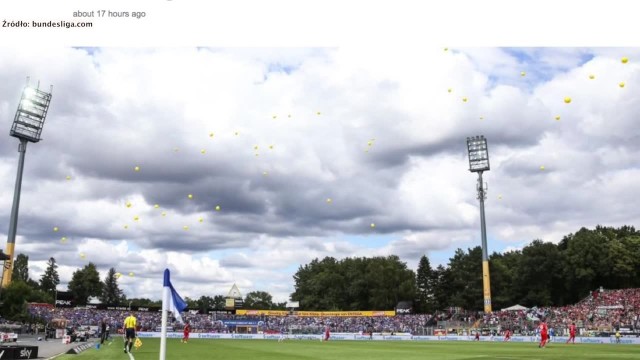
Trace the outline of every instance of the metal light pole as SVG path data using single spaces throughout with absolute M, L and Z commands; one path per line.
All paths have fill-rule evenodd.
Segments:
M 469 157 L 470 171 L 478 173 L 477 196 L 480 203 L 481 232 L 482 244 L 483 287 L 484 307 L 485 314 L 492 312 L 489 265 L 487 246 L 484 204 L 487 189 L 483 185 L 482 175 L 484 171 L 490 171 L 487 142 L 483 135 L 472 137 L 467 137 L 467 144 Z
M 10 135 L 19 139 L 20 143 L 18 149 L 20 154 L 15 187 L 7 241 L 6 254 L 9 258 L 5 261 L 2 276 L 2 287 L 8 286 L 11 282 L 13 266 L 13 260 L 17 227 L 22 178 L 27 143 L 41 141 L 40 137 L 48 110 L 51 98 L 52 86 L 48 93 L 38 89 L 39 85 L 35 88 L 29 86 L 27 77 L 27 84 L 24 89 L 22 95 L 10 132 Z

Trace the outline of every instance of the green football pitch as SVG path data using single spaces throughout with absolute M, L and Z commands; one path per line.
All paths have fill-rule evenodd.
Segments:
M 286 359 L 325 360 L 408 360 L 441 359 L 445 360 L 480 359 L 577 359 L 581 360 L 590 359 L 606 360 L 611 359 L 640 359 L 640 345 L 607 344 L 551 344 L 546 348 L 539 349 L 535 343 L 469 342 L 450 342 L 428 341 L 421 342 L 403 341 L 333 341 L 325 342 L 306 340 L 288 340 L 280 343 L 274 340 L 227 340 L 195 339 L 184 345 L 177 339 L 167 339 L 167 359 L 185 360 L 216 359 L 279 360 Z M 109 345 L 105 344 L 99 349 L 93 348 L 85 351 L 78 355 L 66 355 L 55 358 L 62 360 L 76 359 L 80 360 L 97 359 L 130 359 L 124 352 L 122 339 L 116 339 Z M 132 351 L 134 360 L 157 360 L 159 356 L 159 339 L 143 339 L 143 346 Z

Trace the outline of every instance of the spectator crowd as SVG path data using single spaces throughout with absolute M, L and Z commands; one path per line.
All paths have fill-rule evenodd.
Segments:
M 601 289 L 594 292 L 576 304 L 562 307 L 535 307 L 530 309 L 510 311 L 504 310 L 486 314 L 479 312 L 466 312 L 460 309 L 441 312 L 432 315 L 420 314 L 399 315 L 390 317 L 381 316 L 371 317 L 320 317 L 248 315 L 214 314 L 196 314 L 189 312 L 183 313 L 183 319 L 189 322 L 193 332 L 234 332 L 236 327 L 229 320 L 246 320 L 257 324 L 258 331 L 269 332 L 288 332 L 305 334 L 322 332 L 325 326 L 329 325 L 333 332 L 374 333 L 402 333 L 425 334 L 425 328 L 434 327 L 476 329 L 491 329 L 500 333 L 508 329 L 513 333 L 529 335 L 534 333 L 538 320 L 545 320 L 560 336 L 574 322 L 582 332 L 591 331 L 613 331 L 621 328 L 625 328 L 637 331 L 640 326 L 640 289 L 606 290 Z M 78 308 L 56 308 L 48 304 L 29 304 L 29 312 L 32 317 L 47 323 L 62 319 L 71 327 L 99 326 L 104 320 L 114 333 L 121 331 L 124 319 L 129 311 L 115 310 L 102 310 Z M 157 331 L 161 324 L 161 312 L 136 312 L 139 331 Z M 176 329 L 181 329 L 182 325 L 173 319 L 169 319 L 169 325 Z

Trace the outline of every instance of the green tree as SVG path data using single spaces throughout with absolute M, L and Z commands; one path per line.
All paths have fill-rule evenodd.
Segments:
M 20 280 L 28 284 L 29 278 L 29 271 L 28 266 L 29 256 L 22 254 L 18 254 L 15 260 L 13 265 L 13 269 L 12 280 Z
M 521 301 L 516 292 L 518 287 L 516 273 L 520 267 L 519 262 L 522 256 L 520 251 L 510 251 L 505 253 L 495 253 L 491 255 L 489 262 L 490 267 L 492 303 L 493 309 L 498 309 L 511 306 Z
M 213 298 L 213 303 L 212 307 L 215 309 L 220 310 L 224 309 L 226 305 L 226 300 L 225 296 L 221 295 L 215 295 Z
M 478 310 L 482 309 L 484 305 L 483 298 L 483 290 L 482 251 L 480 246 L 468 250 L 466 254 L 462 249 L 457 249 L 453 258 L 450 258 L 449 265 L 449 269 L 451 277 L 451 305 L 469 310 Z
M 33 290 L 23 281 L 19 279 L 14 280 L 7 287 L 2 289 L 1 298 L 0 312 L 4 318 L 18 321 L 28 319 L 27 310 L 27 301 Z
M 271 309 L 273 306 L 272 295 L 267 292 L 263 291 L 253 291 L 246 294 L 244 301 L 244 308 L 251 309 Z
M 416 278 L 417 298 L 419 301 L 420 307 L 417 311 L 424 313 L 433 313 L 435 309 L 433 289 L 434 285 L 434 272 L 431 267 L 429 260 L 424 254 L 420 259 L 416 274 Z
M 435 310 L 444 310 L 452 304 L 451 300 L 451 296 L 453 292 L 452 283 L 452 277 L 451 272 L 449 268 L 442 265 L 439 265 L 433 272 L 433 288 L 434 302 Z
M 387 257 L 361 258 L 347 258 L 339 261 L 331 257 L 326 257 L 322 260 L 314 259 L 308 264 L 300 266 L 294 277 L 294 291 L 291 295 L 292 301 L 299 301 L 302 310 L 360 310 L 393 309 L 399 301 L 414 301 L 416 290 L 415 273 L 406 266 L 397 256 L 392 255 Z
M 607 263 L 609 250 L 609 240 L 602 232 L 595 232 L 582 227 L 575 235 L 568 236 L 567 250 L 564 252 L 566 260 L 565 277 L 567 292 L 567 303 L 573 303 L 586 296 L 593 290 L 605 284 L 610 274 L 610 264 Z
M 103 283 L 100 281 L 99 274 L 94 263 L 91 262 L 81 269 L 74 271 L 72 278 L 68 285 L 68 290 L 74 293 L 79 304 L 86 304 L 90 296 L 101 296 L 102 292 Z
M 105 304 L 118 304 L 124 301 L 125 297 L 122 291 L 119 287 L 116 274 L 116 270 L 112 266 L 108 272 L 103 283 L 101 296 L 100 297 L 100 301 Z
M 58 273 L 57 268 L 58 266 L 54 257 L 50 257 L 47 263 L 47 267 L 44 273 L 40 279 L 40 288 L 47 293 L 53 295 L 55 294 L 57 286 L 60 282 Z
M 528 306 L 549 306 L 561 302 L 560 298 L 563 287 L 562 271 L 564 262 L 563 257 L 555 244 L 535 240 L 523 249 L 517 273 L 517 278 L 516 285 L 523 305 Z
M 212 297 L 202 295 L 197 301 L 198 309 L 203 312 L 205 312 L 209 309 L 214 309 L 215 307 L 215 301 Z

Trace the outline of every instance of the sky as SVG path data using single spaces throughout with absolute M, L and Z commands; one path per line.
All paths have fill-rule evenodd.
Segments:
M 226 295 L 235 282 L 243 295 L 251 291 L 268 291 L 276 301 L 287 301 L 294 290 L 293 273 L 313 259 L 397 255 L 414 271 L 422 254 L 428 256 L 433 266 L 446 263 L 456 250 L 480 245 L 480 216 L 476 190 L 477 175 L 469 171 L 466 137 L 480 135 L 487 137 L 491 169 L 483 174 L 488 190 L 485 205 L 489 253 L 520 249 L 535 239 L 556 243 L 582 227 L 637 225 L 640 165 L 640 131 L 634 122 L 640 110 L 640 47 L 537 47 L 441 46 L 430 43 L 395 47 L 364 45 L 290 47 L 210 46 L 89 46 L 4 47 L 0 53 L 0 127 L 7 130 L 0 144 L 0 237 L 7 237 L 18 162 L 18 140 L 8 135 L 27 76 L 44 91 L 53 85 L 53 97 L 40 142 L 27 145 L 15 253 L 29 255 L 30 276 L 38 281 L 50 256 L 57 260 L 61 283 L 57 289 L 64 290 L 74 271 L 93 261 L 104 278 L 111 266 L 123 275 L 117 280 L 127 297 L 160 298 L 163 269 L 172 270 L 172 282 L 183 297 Z

